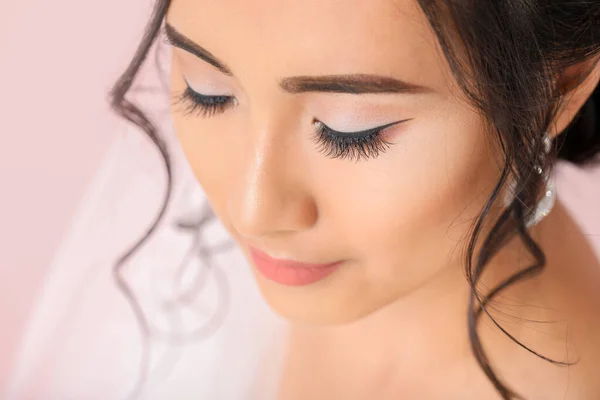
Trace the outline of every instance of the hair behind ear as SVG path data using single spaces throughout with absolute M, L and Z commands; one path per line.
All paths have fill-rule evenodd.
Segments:
M 558 150 L 558 157 L 580 165 L 594 163 L 600 163 L 600 86 L 597 85 L 591 96 L 585 102 L 571 122 L 555 139 Z

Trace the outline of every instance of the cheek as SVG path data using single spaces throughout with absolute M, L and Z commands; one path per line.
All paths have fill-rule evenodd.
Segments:
M 335 179 L 337 191 L 325 189 L 324 196 L 329 199 L 323 202 L 331 209 L 326 211 L 334 214 L 338 232 L 344 236 L 349 249 L 359 259 L 369 260 L 369 264 L 378 267 L 374 274 L 393 274 L 400 270 L 405 274 L 412 268 L 416 274 L 422 274 L 424 264 L 440 267 L 469 229 L 474 218 L 487 199 L 493 184 L 494 170 L 479 118 L 471 116 L 441 123 L 434 121 L 411 129 L 383 159 L 356 166 L 344 175 L 351 179 Z
M 236 148 L 231 146 L 231 141 L 227 139 L 228 132 L 220 130 L 211 122 L 195 116 L 184 116 L 175 111 L 173 115 L 174 128 L 180 144 L 191 169 L 197 181 L 201 185 L 217 216 L 222 219 L 227 193 L 227 186 L 232 180 L 232 174 L 235 168 L 235 163 L 240 159 L 240 155 L 236 152 Z

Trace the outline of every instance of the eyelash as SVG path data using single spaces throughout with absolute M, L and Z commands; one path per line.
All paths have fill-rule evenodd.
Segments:
M 315 120 L 316 134 L 313 139 L 321 152 L 328 157 L 335 158 L 352 160 L 356 162 L 365 159 L 375 158 L 388 149 L 392 144 L 382 138 L 381 132 L 388 127 L 397 123 L 386 125 L 359 132 L 340 132 L 333 130 L 320 121 Z
M 186 83 L 186 89 L 174 97 L 174 104 L 183 106 L 182 113 L 187 116 L 195 116 L 210 117 L 223 112 L 235 103 L 235 99 L 231 96 L 205 96 L 193 90 Z
M 333 158 L 353 160 L 357 162 L 364 159 L 376 158 L 393 144 L 381 138 L 382 130 L 405 121 L 400 121 L 358 132 L 341 132 L 333 130 L 318 120 L 314 120 L 315 132 L 314 141 L 322 153 L 328 157 Z M 196 92 L 188 86 L 183 92 L 175 96 L 174 102 L 183 106 L 182 112 L 187 116 L 193 116 L 210 117 L 222 113 L 235 104 L 235 98 L 231 96 L 206 96 Z

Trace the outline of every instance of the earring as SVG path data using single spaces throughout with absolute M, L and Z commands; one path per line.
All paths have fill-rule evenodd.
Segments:
M 553 177 L 549 170 L 544 171 L 544 169 L 537 163 L 534 168 L 536 174 L 543 176 L 545 183 L 544 194 L 537 204 L 535 210 L 526 222 L 526 227 L 533 227 L 549 214 L 556 202 L 556 191 Z M 542 162 L 549 153 L 550 153 L 552 145 L 552 140 L 547 132 L 543 135 L 544 152 L 542 156 Z M 508 185 L 507 199 L 505 197 L 505 206 L 509 206 L 512 202 L 514 198 L 512 196 L 514 192 L 514 181 L 511 181 Z

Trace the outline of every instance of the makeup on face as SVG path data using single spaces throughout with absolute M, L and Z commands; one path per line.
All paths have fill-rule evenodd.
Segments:
M 249 250 L 253 263 L 261 274 L 269 280 L 287 286 L 304 286 L 312 284 L 322 280 L 332 274 L 343 265 L 344 261 L 339 261 L 327 264 L 312 264 L 289 260 L 276 259 L 257 249 L 250 247 Z
M 284 92 L 297 95 L 312 93 L 322 96 L 311 96 L 308 118 L 312 118 L 314 127 L 311 138 L 316 145 L 315 148 L 328 158 L 337 159 L 344 159 L 356 162 L 376 158 L 391 147 L 393 134 L 397 131 L 396 126 L 413 119 L 400 117 L 406 117 L 406 112 L 398 110 L 398 105 L 390 100 L 400 94 L 421 94 L 432 93 L 430 88 L 401 80 L 397 78 L 375 74 L 353 73 L 343 75 L 291 76 L 280 79 L 279 88 Z M 183 114 L 190 117 L 210 117 L 236 110 L 238 105 L 243 104 L 235 93 L 239 91 L 223 83 L 220 78 L 229 79 L 234 77 L 232 69 L 208 50 L 191 40 L 167 22 L 165 33 L 167 42 L 184 53 L 182 57 L 201 61 L 212 73 L 198 76 L 184 76 L 185 84 L 184 90 L 175 96 L 175 100 Z M 213 73 L 221 75 L 211 83 Z M 369 102 L 365 97 L 372 97 Z

